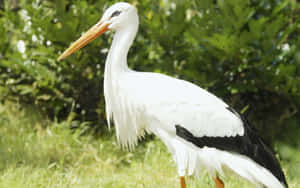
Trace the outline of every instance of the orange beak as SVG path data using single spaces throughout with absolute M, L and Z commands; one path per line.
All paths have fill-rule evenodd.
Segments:
M 76 51 L 80 49 L 99 36 L 110 29 L 108 29 L 109 23 L 107 23 L 100 21 L 91 28 L 76 41 L 66 50 L 61 54 L 57 60 L 59 61 L 67 57 Z

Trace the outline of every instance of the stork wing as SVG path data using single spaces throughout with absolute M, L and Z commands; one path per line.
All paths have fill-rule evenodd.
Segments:
M 191 83 L 181 80 L 159 74 L 151 73 L 136 73 L 143 75 L 139 78 L 135 78 L 136 90 L 134 95 L 136 100 L 137 100 L 145 106 L 145 113 L 147 113 L 146 117 L 148 122 L 158 122 L 162 128 L 168 131 L 175 131 L 175 126 L 180 125 L 188 130 L 198 137 L 204 136 L 219 137 L 225 137 L 240 135 L 244 135 L 244 130 L 243 123 L 238 114 L 225 103 L 215 96 L 203 89 Z

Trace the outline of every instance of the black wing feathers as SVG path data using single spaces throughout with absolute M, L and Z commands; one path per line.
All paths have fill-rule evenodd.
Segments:
M 176 131 L 176 135 L 192 143 L 200 148 L 207 146 L 208 147 L 212 147 L 220 150 L 224 150 L 238 153 L 247 156 L 252 159 L 257 163 L 270 171 L 279 181 L 283 183 L 288 187 L 285 177 L 282 171 L 279 163 L 275 156 L 274 150 L 269 146 L 266 143 L 258 134 L 256 129 L 248 123 L 249 122 L 232 108 L 227 106 L 227 109 L 240 118 L 243 122 L 244 129 L 245 131 L 243 136 L 219 137 L 210 137 L 206 136 L 200 137 L 195 137 L 193 134 L 183 127 L 179 125 L 175 125 Z

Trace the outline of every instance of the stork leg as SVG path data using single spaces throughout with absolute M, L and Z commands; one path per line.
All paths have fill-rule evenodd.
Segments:
M 184 176 L 180 176 L 180 188 L 186 188 L 185 176 L 184 178 Z
M 217 176 L 216 177 L 214 180 L 215 180 L 216 188 L 225 188 L 225 186 L 222 180 Z

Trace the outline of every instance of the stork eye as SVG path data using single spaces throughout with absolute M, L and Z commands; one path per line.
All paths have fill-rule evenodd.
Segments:
M 120 11 L 116 10 L 118 11 L 113 12 L 111 16 L 111 18 L 117 16 L 121 14 L 121 11 Z

